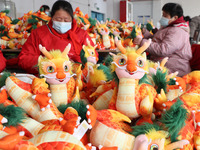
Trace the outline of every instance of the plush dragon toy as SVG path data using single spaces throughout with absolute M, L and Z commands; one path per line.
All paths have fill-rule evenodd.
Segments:
M 46 78 L 46 82 L 50 85 L 51 97 L 54 102 L 56 106 L 58 106 L 62 104 L 67 104 L 68 102 L 68 98 L 72 96 L 74 91 L 73 91 L 75 87 L 75 82 L 74 78 L 70 78 L 75 75 L 71 71 L 72 65 L 67 55 L 70 49 L 71 45 L 69 44 L 62 53 L 59 51 L 54 51 L 48 52 L 44 46 L 43 48 L 40 44 L 40 48 L 41 52 L 46 56 L 44 57 L 40 56 L 38 59 L 38 63 L 40 76 L 42 76 Z M 69 87 L 70 81 L 71 83 L 71 88 L 73 89 L 68 89 Z
M 49 90 L 49 85 L 55 86 L 59 87 L 58 91 L 61 91 L 61 94 L 68 94 L 66 88 L 69 88 L 66 83 L 73 79 L 75 86 L 75 82 L 71 75 L 71 63 L 68 58 L 67 53 L 70 49 L 70 45 L 62 52 L 58 50 L 48 52 L 44 47 L 40 46 L 40 49 L 45 56 L 41 56 L 39 59 L 39 69 L 43 76 L 47 78 L 38 78 L 33 76 L 27 75 L 27 77 L 31 78 L 32 83 L 27 83 L 22 81 L 18 79 L 16 75 L 9 75 L 4 78 L 5 82 L 5 89 L 2 89 L 0 95 L 0 100 L 8 102 L 7 97 L 7 92 L 11 98 L 12 98 L 16 105 L 24 109 L 26 113 L 30 115 L 34 119 L 30 119 L 22 124 L 25 126 L 24 130 L 27 131 L 27 130 L 32 134 L 30 141 L 36 146 L 42 146 L 43 148 L 47 146 L 47 150 L 49 146 L 54 147 L 54 149 L 60 149 L 54 146 L 58 144 L 67 147 L 74 145 L 74 149 L 82 147 L 83 150 L 85 147 L 80 140 L 84 134 L 81 129 L 81 136 L 79 133 L 78 127 L 82 128 L 86 128 L 86 132 L 93 124 L 93 119 L 89 117 L 95 114 L 87 110 L 91 110 L 92 106 L 85 106 L 85 113 L 88 123 L 79 124 L 79 115 L 72 108 L 68 108 L 63 114 L 57 109 L 55 103 L 64 104 L 68 103 L 68 98 L 64 99 L 63 103 L 54 95 L 55 90 L 51 88 Z M 8 143 L 10 139 L 14 138 L 14 147 L 19 141 L 19 144 L 26 144 L 30 145 L 27 140 L 21 139 L 24 134 L 21 136 L 16 131 L 14 134 L 10 134 L 1 140 L 0 147 L 9 147 Z M 65 87 L 63 92 L 61 87 Z M 2 144 L 6 141 L 6 145 Z M 61 84 L 63 86 L 58 86 Z M 21 130 L 22 128 L 18 129 Z
M 139 79 L 140 79 L 144 76 L 147 71 L 147 66 L 146 55 L 147 54 L 143 53 L 149 45 L 151 41 L 150 41 L 140 48 L 136 50 L 134 49 L 136 48 L 125 48 L 122 46 L 120 41 L 116 38 L 116 43 L 118 48 L 121 52 L 116 55 L 111 53 L 112 57 L 113 55 L 113 60 L 111 64 L 112 71 L 116 76 L 116 80 L 118 80 L 118 84 L 114 91 L 110 90 L 101 95 L 93 105 L 96 109 L 105 109 L 110 106 L 115 109 L 132 119 L 137 118 L 141 115 L 146 118 L 149 118 L 149 114 L 151 117 L 151 115 L 153 108 L 154 99 L 156 95 L 157 94 L 155 90 L 151 85 L 147 84 L 138 84 Z M 107 100 L 105 97 L 107 92 L 111 93 L 108 95 L 113 95 L 111 99 L 109 96 Z
M 179 148 L 183 148 L 183 147 L 188 145 L 190 141 L 183 139 L 178 139 L 180 138 L 179 134 L 184 127 L 187 126 L 185 122 L 188 116 L 187 111 L 183 106 L 181 101 L 178 101 L 168 110 L 164 113 L 163 113 L 162 117 L 155 121 L 153 124 L 145 123 L 138 125 L 132 127 L 133 130 L 128 132 L 123 130 L 125 126 L 122 126 L 122 121 L 121 126 L 117 126 L 113 124 L 107 124 L 105 117 L 103 122 L 97 122 L 92 129 L 90 136 L 91 143 L 94 145 L 110 146 L 111 147 L 116 146 L 123 150 L 171 150 Z M 117 114 L 121 117 L 123 116 L 123 121 L 129 122 L 131 120 L 127 118 L 129 117 Z M 109 116 L 109 112 L 105 112 L 107 113 L 106 117 L 113 121 L 113 118 Z M 104 117 L 100 117 L 96 117 L 100 120 Z M 105 110 L 102 110 L 101 113 L 102 115 Z M 120 124 L 119 121 L 118 125 Z M 120 112 L 115 113 L 116 114 Z
M 107 48 L 111 49 L 115 49 L 115 44 L 113 38 L 114 37 L 110 38 L 109 34 L 110 34 L 109 28 L 107 26 L 108 21 L 107 19 L 106 23 L 102 24 L 98 21 L 97 20 L 96 27 L 98 33 L 102 38 L 103 39 L 99 39 L 100 48 L 98 49 L 104 49 L 106 48 L 109 49 Z

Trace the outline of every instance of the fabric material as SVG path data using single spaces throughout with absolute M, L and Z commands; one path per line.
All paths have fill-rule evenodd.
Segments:
M 53 26 L 52 27 L 58 32 L 62 34 L 63 34 L 70 30 L 72 25 L 72 22 L 63 22 L 53 21 Z
M 186 21 L 185 21 L 183 16 L 181 16 L 181 17 L 172 22 L 168 25 L 168 27 L 172 26 L 176 26 L 178 24 L 184 23 L 182 24 L 186 23 L 187 25 Z
M 195 31 L 195 30 L 200 29 L 200 16 L 196 16 L 192 18 L 190 24 L 189 22 L 190 28 L 190 37 L 193 38 Z
M 1 72 L 5 69 L 6 65 L 6 59 L 4 57 L 2 52 L 0 50 L 0 72 Z
M 192 54 L 193 56 L 191 60 L 190 61 L 190 65 L 192 70 L 200 70 L 200 45 L 198 44 L 193 44 L 192 47 Z
M 185 21 L 183 16 L 179 18 L 170 24 L 169 23 L 168 27 L 172 27 L 172 26 L 181 28 L 187 32 L 191 31 L 189 30 L 189 26 L 187 22 Z
M 166 64 L 167 69 L 168 68 L 171 73 L 177 71 L 179 72 L 178 76 L 182 76 L 190 72 L 191 72 L 189 61 L 192 57 L 191 46 L 189 40 L 189 35 L 188 30 L 185 30 L 185 25 L 184 27 L 177 25 L 185 22 L 176 21 L 178 22 L 174 22 L 165 28 L 158 30 L 152 39 L 152 42 L 149 47 L 146 51 L 150 53 L 150 59 L 155 62 L 160 61 L 164 58 L 166 57 L 170 58 Z M 142 46 L 147 40 L 148 39 L 143 39 L 141 43 Z
M 66 40 L 70 39 L 73 44 L 75 51 L 76 54 L 79 55 L 82 48 L 82 45 L 84 44 L 80 43 L 79 38 L 81 37 L 78 37 L 82 35 L 77 33 L 81 33 L 78 31 L 81 30 L 81 29 L 77 27 L 77 24 L 75 19 L 73 19 L 72 25 L 72 29 L 67 32 L 68 33 L 62 34 L 59 33 L 52 27 L 53 25 L 52 19 L 49 23 L 48 26 L 49 27 L 51 32 L 55 35 L 61 38 Z M 88 33 L 87 35 L 89 36 Z M 83 29 L 82 31 L 84 31 Z M 86 42 L 86 39 L 85 40 Z M 91 39 L 90 40 L 91 42 Z M 93 45 L 93 42 L 92 43 Z
M 37 66 L 38 57 L 42 54 L 39 49 L 39 44 L 40 44 L 45 47 L 49 51 L 53 49 L 58 49 L 62 51 L 63 51 L 68 44 L 71 43 L 71 49 L 68 55 L 70 59 L 76 62 L 81 62 L 80 56 L 81 48 L 82 50 L 82 45 L 87 45 L 86 38 L 90 39 L 91 45 L 94 45 L 91 39 L 85 30 L 78 28 L 75 19 L 73 20 L 72 29 L 70 30 L 64 34 L 59 34 L 56 30 L 52 28 L 52 21 L 50 21 L 48 25 L 45 25 L 38 28 L 32 31 L 31 34 L 25 43 L 22 48 L 22 50 L 18 57 L 19 58 L 18 63 L 19 66 L 27 72 L 29 73 L 36 74 L 38 73 Z
M 167 17 L 162 17 L 159 22 L 160 22 L 160 25 L 164 27 L 168 26 L 168 23 L 170 19 L 166 18 Z
M 7 59 L 6 66 L 16 66 L 18 63 L 18 58 L 10 58 L 12 59 Z

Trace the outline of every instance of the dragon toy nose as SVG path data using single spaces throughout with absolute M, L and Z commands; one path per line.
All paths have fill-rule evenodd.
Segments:
M 63 79 L 67 76 L 62 72 L 57 72 L 56 76 L 58 80 L 59 79 Z
M 127 71 L 132 72 L 136 71 L 137 69 L 135 64 L 133 63 L 129 64 L 127 66 Z

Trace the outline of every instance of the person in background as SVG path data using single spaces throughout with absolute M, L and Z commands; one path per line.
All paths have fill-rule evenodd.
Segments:
M 50 7 L 47 5 L 43 5 L 40 7 L 40 11 L 41 10 L 47 14 L 49 17 L 50 15 Z
M 196 16 L 192 18 L 191 19 L 189 26 L 190 26 L 190 38 L 193 39 L 194 35 L 196 30 L 200 30 L 200 15 L 198 16 Z
M 52 18 L 48 24 L 40 27 L 32 31 L 31 34 L 23 46 L 21 51 L 18 57 L 19 58 L 18 63 L 18 65 L 28 73 L 37 74 L 38 72 L 35 66 L 36 66 L 38 61 L 38 57 L 42 54 L 39 49 L 39 44 L 40 44 L 45 47 L 48 51 L 54 49 L 58 49 L 62 51 L 63 51 L 70 42 L 71 46 L 71 50 L 68 54 L 69 58 L 75 62 L 79 62 L 81 63 L 80 53 L 83 45 L 87 45 L 86 38 L 88 38 L 92 46 L 93 45 L 94 45 L 91 39 L 86 31 L 77 27 L 77 23 L 75 19 L 73 17 L 73 11 L 72 7 L 70 3 L 64 0 L 58 0 L 53 4 L 51 12 L 51 16 Z
M 178 4 L 174 3 L 168 3 L 163 6 L 162 11 L 162 17 L 160 21 L 161 27 L 156 33 L 152 36 L 147 30 L 143 31 L 144 38 L 140 37 L 142 36 L 137 36 L 134 40 L 135 44 L 137 44 L 141 46 L 146 42 L 148 38 L 152 38 L 152 41 L 149 47 L 146 51 L 150 54 L 150 60 L 157 62 L 162 60 L 163 58 L 168 57 L 168 61 L 165 66 L 169 69 L 169 73 L 172 73 L 177 71 L 179 72 L 178 76 L 183 76 L 188 73 L 191 72 L 189 61 L 192 57 L 191 47 L 189 39 L 189 27 L 187 23 L 185 21 L 183 17 L 183 11 L 182 7 Z
M 188 24 L 192 21 L 191 20 L 190 16 L 185 16 L 184 19 Z
M 5 69 L 6 65 L 6 59 L 4 57 L 2 52 L 0 50 L 0 72 L 1 72 Z

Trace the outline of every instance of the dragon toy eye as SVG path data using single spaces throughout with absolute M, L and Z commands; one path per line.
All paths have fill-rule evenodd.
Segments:
M 152 144 L 150 148 L 150 150 L 159 150 L 159 149 L 158 145 L 154 144 Z
M 47 69 L 48 74 L 49 73 L 53 73 L 54 71 L 54 70 L 53 66 L 48 66 Z
M 64 71 L 67 72 L 69 71 L 69 68 L 66 64 L 64 67 Z
M 90 53 L 91 56 L 94 56 L 94 52 L 92 50 Z
M 142 67 L 144 66 L 144 62 L 142 60 L 138 60 L 137 65 L 137 66 Z
M 121 65 L 121 66 L 126 64 L 126 60 L 123 58 L 119 60 L 119 65 Z

